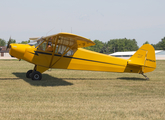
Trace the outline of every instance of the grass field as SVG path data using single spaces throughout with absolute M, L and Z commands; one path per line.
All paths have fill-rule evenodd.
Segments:
M 31 79 L 27 79 L 25 75 L 28 70 L 33 68 L 33 65 L 24 61 L 10 60 L 6 61 L 4 60 L 0 60 L 0 119 L 7 120 L 13 119 L 14 120 L 24 120 L 28 119 L 39 120 L 43 119 L 44 120 L 51 119 L 56 120 L 94 120 L 110 120 L 114 119 L 123 120 L 133 119 L 140 120 L 152 120 L 150 119 L 159 120 L 165 120 L 165 60 L 157 61 L 157 68 L 155 71 L 146 74 L 151 80 L 145 80 L 143 76 L 138 74 L 118 73 L 99 72 L 83 71 L 67 70 L 53 69 L 50 71 L 46 71 L 43 75 L 43 79 L 40 81 L 32 81 Z

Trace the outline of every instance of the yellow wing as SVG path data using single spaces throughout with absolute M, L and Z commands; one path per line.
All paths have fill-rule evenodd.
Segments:
M 63 33 L 60 33 L 44 37 L 40 38 L 39 37 L 33 38 L 28 38 L 31 40 L 38 40 L 42 39 L 46 41 L 51 41 L 53 40 L 51 39 L 56 39 L 52 41 L 57 42 L 55 41 L 58 40 L 57 43 L 58 46 L 59 44 L 62 45 L 68 46 L 69 44 L 69 48 L 70 47 L 74 45 L 74 48 L 78 48 L 92 46 L 96 44 L 92 41 L 88 39 L 81 36 L 75 35 L 76 34 L 67 33 L 61 32 Z

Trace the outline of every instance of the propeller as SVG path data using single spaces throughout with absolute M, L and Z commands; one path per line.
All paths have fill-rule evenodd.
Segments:
M 10 48 L 11 36 L 10 36 L 7 46 L 6 51 L 9 47 Z

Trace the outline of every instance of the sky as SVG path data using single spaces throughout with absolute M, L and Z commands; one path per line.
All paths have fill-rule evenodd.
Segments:
M 145 42 L 147 41 L 151 44 L 155 44 L 165 37 L 165 0 L 0 0 L 0 38 L 8 41 L 10 36 L 18 42 L 29 40 L 30 37 L 39 37 L 49 35 L 56 34 L 60 32 L 67 32 L 79 35 L 87 38 L 93 40 L 97 39 L 103 42 L 107 42 L 112 39 L 121 39 L 119 38 L 135 39 L 137 42 L 139 47 Z

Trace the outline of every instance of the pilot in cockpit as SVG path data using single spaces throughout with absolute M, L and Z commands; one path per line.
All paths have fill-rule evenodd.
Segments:
M 51 52 L 53 51 L 53 48 L 51 42 L 48 42 L 48 44 L 46 50 L 46 51 Z

